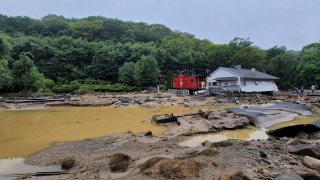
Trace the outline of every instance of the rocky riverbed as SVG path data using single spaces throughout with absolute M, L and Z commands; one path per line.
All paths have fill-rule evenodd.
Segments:
M 246 127 L 251 124 L 264 127 L 283 121 L 279 116 L 291 114 L 295 117 L 299 115 L 309 115 L 318 110 L 320 102 L 317 97 L 302 97 L 289 95 L 269 96 L 257 96 L 251 95 L 239 97 L 182 97 L 170 94 L 157 95 L 153 94 L 128 94 L 120 95 L 72 96 L 66 100 L 41 102 L 46 106 L 71 105 L 81 106 L 98 105 L 111 105 L 117 108 L 124 106 L 140 105 L 150 107 L 157 105 L 171 106 L 178 105 L 189 107 L 201 107 L 198 115 L 188 116 L 179 118 L 179 123 L 168 124 L 166 132 L 160 135 L 155 135 L 150 131 L 139 133 L 126 132 L 98 138 L 92 138 L 74 142 L 57 143 L 53 146 L 40 152 L 27 157 L 25 163 L 39 166 L 60 165 L 65 157 L 72 157 L 75 161 L 75 165 L 64 174 L 49 177 L 53 179 L 184 179 L 281 179 L 285 178 L 290 179 L 320 179 L 319 159 L 320 151 L 319 137 L 317 133 L 309 136 L 300 136 L 296 135 L 288 138 L 284 136 L 272 137 L 267 140 L 254 140 L 250 141 L 230 140 L 219 142 L 204 141 L 201 146 L 193 147 L 183 147 L 179 145 L 183 137 L 216 132 L 223 130 L 232 130 Z M 225 106 L 243 107 L 236 111 L 224 111 Z M 266 125 L 266 120 L 277 119 L 271 123 Z M 261 108 L 262 104 L 277 104 Z M 8 104 L 13 102 L 3 101 L 1 106 Z M 285 104 L 295 102 L 291 108 Z M 289 121 L 294 117 L 285 120 Z

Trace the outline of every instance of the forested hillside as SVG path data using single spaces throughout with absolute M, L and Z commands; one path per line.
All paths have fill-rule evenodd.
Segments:
M 282 88 L 289 88 L 300 85 L 310 86 L 315 83 L 320 84 L 320 43 L 314 43 L 306 46 L 299 52 L 287 51 L 285 47 L 275 47 L 265 50 L 261 49 L 253 44 L 249 39 L 241 38 L 235 38 L 228 44 L 216 44 L 207 40 L 201 40 L 196 38 L 191 34 L 174 31 L 163 25 L 130 22 L 96 16 L 79 19 L 68 19 L 61 16 L 51 15 L 45 16 L 40 20 L 32 19 L 28 17 L 11 17 L 0 15 L 0 92 L 40 91 L 68 92 L 72 91 L 85 92 L 93 90 L 109 90 L 113 91 L 132 90 L 131 86 L 146 86 L 155 85 L 160 73 L 166 74 L 170 70 L 194 69 L 199 73 L 203 73 L 207 70 L 213 71 L 220 66 L 233 66 L 239 64 L 244 68 L 254 68 L 281 78 L 277 84 Z M 127 86 L 113 86 L 113 84 L 120 83 Z

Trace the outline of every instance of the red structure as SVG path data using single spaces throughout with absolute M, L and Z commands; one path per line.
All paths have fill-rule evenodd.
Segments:
M 173 78 L 173 88 L 176 89 L 181 89 L 196 90 L 201 89 L 203 88 L 200 77 L 195 75 L 188 76 L 183 73 L 180 73 L 178 76 L 174 77 Z

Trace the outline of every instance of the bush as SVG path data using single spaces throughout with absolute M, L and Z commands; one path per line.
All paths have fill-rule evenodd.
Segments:
M 62 169 L 67 169 L 65 170 L 70 169 L 73 167 L 74 167 L 76 161 L 74 157 L 67 157 L 63 159 L 61 165 Z
M 69 93 L 74 91 L 71 85 L 65 84 L 61 84 L 63 85 L 57 85 L 52 88 L 52 91 L 55 93 Z
M 73 90 L 75 91 L 79 89 L 81 85 L 82 84 L 78 81 L 72 81 L 70 84 Z
M 80 85 L 79 89 L 75 91 L 75 93 L 80 94 L 88 94 L 94 92 L 94 89 L 92 85 L 88 84 L 83 84 L 81 85 Z
M 217 154 L 218 153 L 215 149 L 209 148 L 204 150 L 199 154 L 203 155 L 208 156 L 213 156 Z
M 52 90 L 51 92 L 50 89 L 46 88 L 45 89 L 41 89 L 31 95 L 34 97 L 39 97 L 48 96 L 52 96 L 53 94 Z

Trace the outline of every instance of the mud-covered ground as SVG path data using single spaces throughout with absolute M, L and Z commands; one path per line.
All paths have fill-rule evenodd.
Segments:
M 26 163 L 34 165 L 59 165 L 65 157 L 73 157 L 76 161 L 75 166 L 62 175 L 46 177 L 36 177 L 40 179 L 143 179 L 264 179 L 274 179 L 280 175 L 287 176 L 291 179 L 302 177 L 306 179 L 320 179 L 320 169 L 319 164 L 320 153 L 319 134 L 313 135 L 311 139 L 307 136 L 288 138 L 272 138 L 268 140 L 252 141 L 229 141 L 218 143 L 204 142 L 202 147 L 181 147 L 177 145 L 183 137 L 201 133 L 216 132 L 225 129 L 234 129 L 243 128 L 250 124 L 250 120 L 246 117 L 231 113 L 227 113 L 222 109 L 216 109 L 207 113 L 203 111 L 198 115 L 179 118 L 180 125 L 174 124 L 167 125 L 169 130 L 160 136 L 152 136 L 152 132 L 134 133 L 129 132 L 116 134 L 109 136 L 73 142 L 58 143 L 51 147 L 26 158 Z M 279 94 L 275 96 L 252 95 L 219 97 L 186 97 L 169 94 L 133 94 L 111 95 L 105 94 L 81 96 L 59 97 L 61 100 L 54 101 L 55 97 L 51 97 L 51 100 L 42 102 L 43 106 L 60 106 L 64 105 L 87 106 L 111 105 L 116 108 L 124 106 L 140 105 L 148 107 L 158 105 L 180 105 L 189 107 L 200 106 L 204 108 L 211 106 L 224 107 L 231 104 L 239 106 L 246 106 L 273 103 L 282 103 L 291 102 L 305 104 L 315 109 L 319 107 L 320 102 L 318 97 L 301 96 L 286 94 Z M 7 109 L 15 109 L 9 107 L 19 107 L 22 103 L 27 107 L 33 106 L 33 102 L 2 101 L 1 106 Z M 301 138 L 305 140 L 295 140 Z

